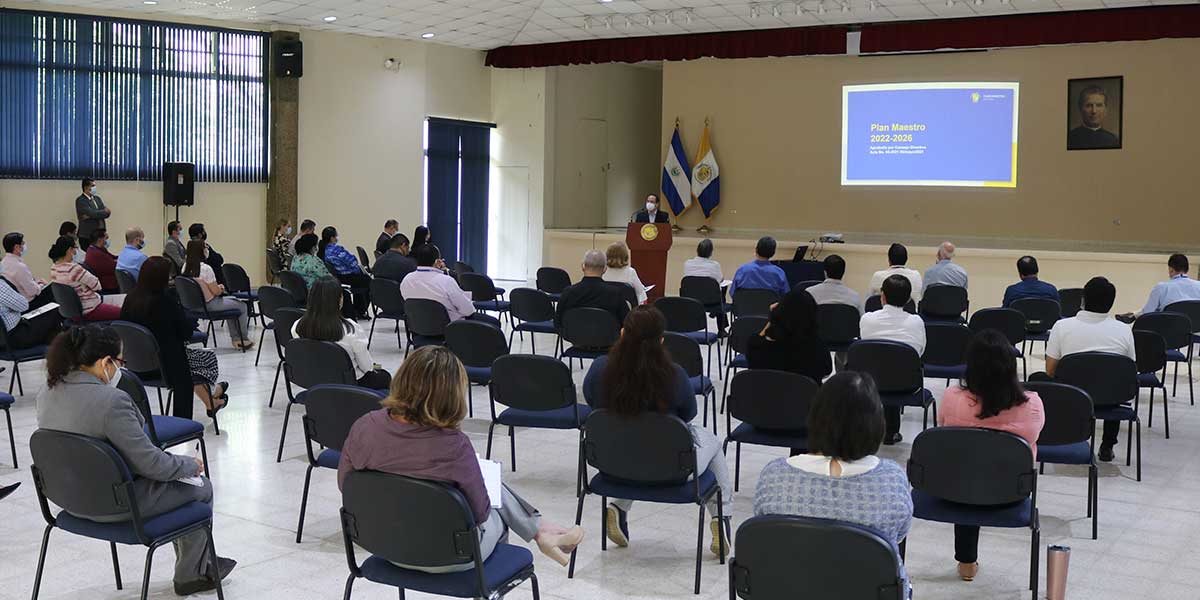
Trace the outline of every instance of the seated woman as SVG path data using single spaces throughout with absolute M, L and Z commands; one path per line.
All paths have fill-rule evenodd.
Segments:
M 189 347 L 188 343 L 197 323 L 186 316 L 175 290 L 168 288 L 171 268 L 170 260 L 161 256 L 151 256 L 144 262 L 135 289 L 127 296 L 119 318 L 147 327 L 154 336 L 159 346 L 162 377 L 174 392 L 173 416 L 191 419 L 193 393 L 200 398 L 210 418 L 228 403 L 228 383 L 218 382 L 219 370 L 216 354 L 212 350 Z M 158 373 L 138 374 L 144 378 L 161 378 Z
M 127 394 L 116 387 L 123 366 L 121 339 L 111 327 L 92 326 L 71 328 L 56 338 L 47 355 L 47 388 L 37 397 L 38 427 L 92 437 L 110 443 L 125 461 L 134 477 L 132 489 L 137 499 L 142 518 L 147 520 L 194 502 L 213 503 L 213 487 L 208 477 L 202 477 L 200 486 L 183 483 L 180 479 L 204 475 L 202 461 L 197 457 L 179 456 L 165 452 L 153 444 L 144 429 L 144 417 Z M 218 579 L 224 579 L 237 563 L 232 559 L 218 558 L 216 568 L 210 563 L 206 531 L 198 529 L 174 542 L 176 554 L 174 589 L 179 596 L 214 589 Z M 103 522 L 125 521 L 126 516 L 76 515 L 83 518 Z
M 71 221 L 63 221 L 60 225 L 58 236 L 67 236 L 76 239 L 80 246 L 81 251 L 74 256 L 74 261 L 80 264 L 85 264 L 86 246 L 90 244 L 90 240 L 82 240 L 78 239 L 77 226 L 75 222 Z
M 341 314 L 343 298 L 341 285 L 332 276 L 319 279 L 310 287 L 304 315 L 292 325 L 292 336 L 301 338 L 334 342 L 343 348 L 351 358 L 359 385 L 374 389 L 388 389 L 391 379 L 389 374 L 373 361 L 365 337 L 354 322 L 344 319 Z
M 241 315 L 227 320 L 227 328 L 234 347 L 247 350 L 255 345 L 248 336 L 249 322 L 247 305 L 233 298 L 222 296 L 225 290 L 223 285 L 218 284 L 212 267 L 204 262 L 208 246 L 202 241 L 189 241 L 187 245 L 185 265 L 182 274 L 197 281 L 203 293 L 207 309 L 211 311 L 238 310 Z
M 89 271 L 99 279 L 103 293 L 112 294 L 119 293 L 119 286 L 115 273 L 118 260 L 117 256 L 110 253 L 108 249 L 110 245 L 109 237 L 105 229 L 101 228 L 94 231 L 86 252 L 83 264 Z
M 1045 415 L 1042 401 L 1036 393 L 1025 391 L 1018 378 L 1016 363 L 1011 344 L 1005 335 L 995 329 L 986 329 L 974 335 L 968 344 L 966 355 L 966 370 L 962 385 L 948 387 L 939 403 L 938 425 L 988 428 L 1012 433 L 1024 439 L 1032 450 L 1031 462 L 1036 461 L 1037 449 L 1036 442 L 1045 423 Z M 955 524 L 955 552 L 960 579 L 971 582 L 978 573 L 978 544 L 980 527 Z
M 278 221 L 271 247 L 275 249 L 280 259 L 281 263 L 285 269 L 289 268 L 292 258 L 290 237 L 292 230 L 288 219 L 284 218 Z
M 369 319 L 368 310 L 370 303 L 369 290 L 371 278 L 363 270 L 357 259 L 354 255 L 338 244 L 338 233 L 335 227 L 329 226 L 322 230 L 321 240 L 318 249 L 317 256 L 332 266 L 334 276 L 343 284 L 351 286 L 354 306 L 354 319 Z
M 503 485 L 501 509 L 492 508 L 479 466 L 477 454 L 468 436 L 459 429 L 467 411 L 466 401 L 468 380 L 465 368 L 453 353 L 441 346 L 427 346 L 414 351 L 402 364 L 391 382 L 389 395 L 383 402 L 383 408 L 360 417 L 353 426 L 343 446 L 338 471 L 339 488 L 351 471 L 370 470 L 452 483 L 463 493 L 480 528 L 481 560 L 487 560 L 497 544 L 506 542 L 508 529 L 527 541 L 535 541 L 541 552 L 564 566 L 568 564 L 568 556 L 583 539 L 584 531 L 578 526 L 567 529 L 543 520 L 539 512 L 507 485 Z M 402 565 L 406 568 L 431 572 L 458 572 L 473 569 L 473 561 L 447 568 L 426 568 Z
M 6 280 L 0 277 L 0 319 L 6 331 L 9 349 L 18 350 L 31 348 L 42 345 L 48 345 L 61 330 L 62 318 L 58 310 L 48 310 L 33 318 L 21 318 L 30 307 L 29 301 Z
M 617 242 L 610 245 L 606 250 L 607 268 L 602 278 L 606 281 L 626 284 L 633 288 L 638 304 L 644 304 L 647 299 L 647 290 L 640 280 L 635 269 L 630 266 L 630 251 L 624 242 Z
M 749 339 L 746 358 L 751 369 L 771 369 L 792 372 L 809 377 L 819 384 L 831 373 L 832 367 L 829 350 L 819 336 L 817 328 L 817 304 L 810 294 L 803 290 L 792 290 L 771 307 L 768 323 L 759 334 Z
M 874 381 L 869 375 L 851 371 L 843 371 L 833 376 L 823 385 L 810 409 L 808 453 L 772 460 L 760 474 L 754 499 L 754 515 L 790 515 L 844 521 L 870 527 L 897 546 L 908 534 L 912 518 L 911 490 L 904 469 L 894 462 L 874 456 L 882 443 L 885 427 L 883 409 Z
M 687 423 L 695 443 L 697 466 L 697 475 L 712 472 L 721 491 L 724 523 L 718 522 L 715 498 L 709 503 L 708 510 L 714 515 L 710 524 L 713 538 L 710 547 L 714 555 L 719 555 L 719 535 L 726 535 L 724 544 L 727 554 L 729 547 L 729 521 L 732 514 L 733 490 L 720 440 L 710 431 L 691 422 L 697 414 L 696 398 L 686 372 L 673 362 L 663 344 L 666 325 L 665 315 L 652 306 L 639 306 L 630 312 L 624 322 L 620 337 L 607 356 L 594 360 L 583 382 L 584 398 L 590 406 L 609 410 L 620 415 L 635 416 L 647 412 L 674 415 Z M 631 500 L 617 499 L 608 506 L 608 538 L 621 547 L 628 546 L 627 514 L 633 504 Z
M 66 236 L 60 236 L 48 252 L 49 257 L 54 263 L 51 268 L 51 282 L 70 286 L 79 298 L 85 321 L 110 321 L 120 318 L 120 302 L 124 296 L 117 296 L 106 298 L 101 295 L 101 285 L 99 280 L 82 266 L 74 261 L 74 255 L 77 251 L 74 238 Z
M 298 274 L 304 279 L 306 286 L 311 287 L 316 280 L 323 277 L 334 277 L 322 260 L 316 256 L 319 240 L 315 234 L 303 234 L 297 241 L 295 246 L 296 252 L 290 264 L 290 269 Z

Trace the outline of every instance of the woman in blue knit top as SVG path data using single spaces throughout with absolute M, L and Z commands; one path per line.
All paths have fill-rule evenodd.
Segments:
M 826 380 L 809 411 L 809 453 L 771 461 L 760 474 L 754 499 L 754 515 L 790 515 L 844 521 L 872 528 L 896 545 L 906 537 L 910 527 L 913 509 L 910 488 L 904 469 L 894 462 L 876 457 L 885 429 L 883 410 L 874 381 L 868 374 L 851 371 L 843 371 Z

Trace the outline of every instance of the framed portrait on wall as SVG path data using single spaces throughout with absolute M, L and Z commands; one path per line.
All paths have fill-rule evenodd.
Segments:
M 1118 149 L 1122 148 L 1123 128 L 1122 116 L 1123 100 L 1123 76 L 1074 79 L 1068 81 L 1068 97 L 1067 150 Z

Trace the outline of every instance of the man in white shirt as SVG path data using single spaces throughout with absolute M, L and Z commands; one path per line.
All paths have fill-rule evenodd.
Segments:
M 842 281 L 846 268 L 845 260 L 838 255 L 834 254 L 824 258 L 824 271 L 826 279 L 822 282 L 806 289 L 818 304 L 842 304 L 856 307 L 861 314 L 863 310 L 863 303 L 859 294 L 848 286 Z
M 296 256 L 296 242 L 302 237 L 307 234 L 315 234 L 316 223 L 309 219 L 304 219 L 301 224 L 299 232 L 294 236 L 290 242 L 290 256 Z
M 860 320 L 860 338 L 864 340 L 871 339 L 889 340 L 906 344 L 914 348 L 918 355 L 922 355 L 926 345 L 926 335 L 924 321 L 918 316 L 906 312 L 903 307 L 909 301 L 912 290 L 911 284 L 907 278 L 899 274 L 894 274 L 886 278 L 881 285 L 881 300 L 883 305 L 881 310 L 864 314 Z M 898 443 L 903 439 L 900 433 L 900 408 L 884 406 L 887 425 L 887 433 L 884 439 L 884 444 L 891 445 Z
M 964 268 L 953 262 L 955 247 L 953 243 L 945 240 L 938 249 L 936 264 L 925 271 L 924 280 L 924 291 L 932 286 L 939 285 L 968 288 L 968 276 Z
M 434 244 L 424 244 L 412 252 L 417 265 L 417 270 L 405 276 L 400 285 L 402 296 L 406 299 L 426 299 L 433 300 L 444 306 L 451 321 L 466 319 L 478 320 L 500 327 L 500 323 L 497 319 L 477 312 L 469 295 L 461 289 L 455 280 L 438 269 L 434 265 L 440 257 L 440 252 Z
M 1163 311 L 1172 303 L 1183 301 L 1200 300 L 1200 281 L 1188 278 L 1189 262 L 1186 255 L 1176 253 L 1171 255 L 1168 260 L 1168 280 L 1157 284 L 1152 288 L 1147 302 L 1141 311 L 1137 313 L 1127 313 L 1123 315 L 1117 315 L 1116 319 L 1129 323 L 1144 313 Z
M 714 248 L 712 240 L 706 238 L 697 243 L 697 256 L 687 260 L 684 266 L 683 277 L 707 277 L 713 279 L 720 285 L 723 280 L 723 275 L 720 263 L 711 258 Z M 724 311 L 716 310 L 711 314 L 717 319 L 718 333 L 723 336 L 728 326 L 728 318 Z
M 883 281 L 892 274 L 902 275 L 909 280 L 912 292 L 912 301 L 919 303 L 924 288 L 921 273 L 916 270 L 906 267 L 908 256 L 906 247 L 898 243 L 893 243 L 888 249 L 889 267 L 873 274 L 869 287 L 869 295 L 880 294 Z
M 38 308 L 52 301 L 52 295 L 45 281 L 35 278 L 29 268 L 23 261 L 23 255 L 26 249 L 23 233 L 13 232 L 3 236 L 3 247 L 6 254 L 0 261 L 0 273 L 30 304 L 30 308 Z
M 1084 287 L 1083 309 L 1074 317 L 1058 320 L 1051 330 L 1046 349 L 1046 374 L 1052 378 L 1061 359 L 1068 355 L 1085 352 L 1108 352 L 1123 355 L 1136 360 L 1135 342 L 1131 327 L 1118 321 L 1108 314 L 1115 300 L 1116 293 L 1115 286 L 1104 277 L 1093 277 Z M 1120 421 L 1106 421 L 1098 458 L 1109 463 L 1114 457 L 1113 446 L 1117 443 L 1120 425 Z M 1037 373 L 1030 379 L 1038 378 Z

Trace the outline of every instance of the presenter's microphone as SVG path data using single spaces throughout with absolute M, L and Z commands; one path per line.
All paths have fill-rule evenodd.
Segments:
M 631 223 L 635 222 L 636 219 L 638 214 L 640 213 L 640 209 L 635 211 L 631 214 L 631 215 L 628 222 Z

